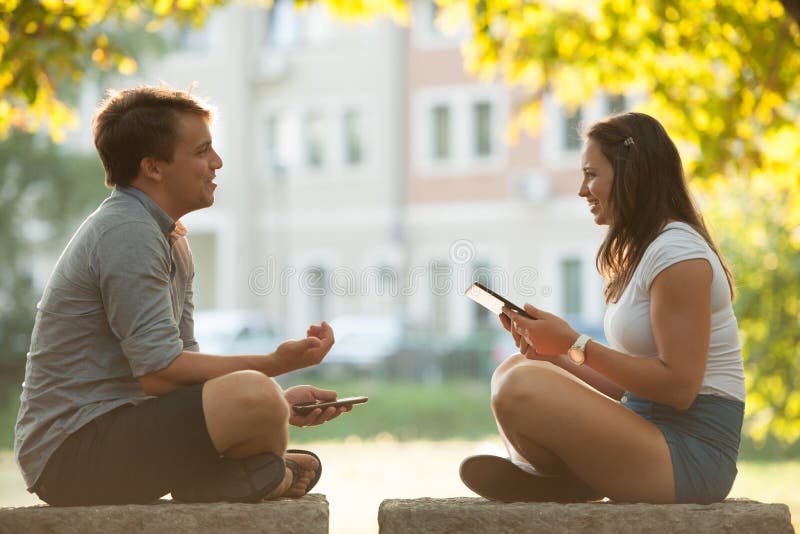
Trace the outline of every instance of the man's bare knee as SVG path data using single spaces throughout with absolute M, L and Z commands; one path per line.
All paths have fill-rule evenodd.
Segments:
M 241 371 L 228 375 L 231 381 L 222 394 L 227 396 L 241 414 L 253 418 L 255 422 L 266 426 L 279 425 L 285 425 L 289 416 L 289 409 L 281 388 L 272 378 L 255 371 Z
M 208 431 L 217 450 L 222 453 L 243 456 L 264 452 L 282 453 L 286 446 L 289 409 L 281 388 L 274 380 L 256 371 L 239 371 L 212 380 L 206 383 L 203 390 L 203 405 Z

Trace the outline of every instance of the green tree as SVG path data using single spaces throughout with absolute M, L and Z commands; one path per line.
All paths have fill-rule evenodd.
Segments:
M 13 428 L 29 342 L 38 296 L 34 291 L 30 265 L 31 259 L 45 251 L 57 250 L 62 247 L 76 223 L 75 214 L 78 210 L 84 215 L 108 193 L 103 184 L 103 171 L 96 157 L 69 154 L 64 148 L 53 144 L 48 138 L 38 135 L 16 132 L 0 145 L 0 249 L 0 361 L 0 428 L 7 430 Z M 0 431 L 0 449 L 12 446 L 13 433 Z
M 70 154 L 62 147 L 55 145 L 48 139 L 32 134 L 17 132 L 0 145 L 0 251 L 0 323 L 0 374 L 17 376 L 24 365 L 24 354 L 28 349 L 37 296 L 33 292 L 30 265 L 31 258 L 36 251 L 51 250 L 53 244 L 63 245 L 74 225 L 76 213 L 86 213 L 108 193 L 103 184 L 103 170 L 95 156 Z
M 0 134 L 7 134 L 11 128 L 30 131 L 46 128 L 54 140 L 64 139 L 65 128 L 77 125 L 76 114 L 62 93 L 67 85 L 77 86 L 86 71 L 115 69 L 124 74 L 133 73 L 138 65 L 125 38 L 136 26 L 154 32 L 169 20 L 201 24 L 212 7 L 223 4 L 223 0 L 117 0 L 113 2 L 94 0 L 63 1 L 59 0 L 0 0 Z
M 746 432 L 759 446 L 773 441 L 784 445 L 795 444 L 794 450 L 800 443 L 800 375 L 798 360 L 800 349 L 800 227 L 788 228 L 786 220 L 797 214 L 797 196 L 767 180 L 734 179 L 709 185 L 703 193 L 707 216 L 717 227 L 721 245 L 732 267 L 737 284 L 736 310 L 745 357 L 745 368 L 748 388 Z

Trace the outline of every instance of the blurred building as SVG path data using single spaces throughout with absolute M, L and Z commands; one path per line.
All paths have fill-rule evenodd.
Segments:
M 290 336 L 302 336 L 308 323 L 345 315 L 397 316 L 414 328 L 433 331 L 443 338 L 458 339 L 493 322 L 492 318 L 462 294 L 473 279 L 480 279 L 519 303 L 527 301 L 595 325 L 602 320 L 601 284 L 593 263 L 602 234 L 577 191 L 580 183 L 578 123 L 603 116 L 624 102 L 601 95 L 571 115 L 550 97 L 543 98 L 543 128 L 534 138 L 523 134 L 515 145 L 506 140 L 510 118 L 524 96 L 497 82 L 478 82 L 465 73 L 459 46 L 466 34 L 444 35 L 434 23 L 436 9 L 430 0 L 415 0 L 409 29 L 381 19 L 364 25 L 333 20 L 319 4 L 296 13 L 291 1 L 277 0 L 271 10 L 237 3 L 215 11 L 204 29 L 181 31 L 178 48 L 158 62 L 143 66 L 138 79 L 117 79 L 115 86 L 165 82 L 208 98 L 220 111 L 211 132 L 225 165 L 219 172 L 215 207 L 185 217 L 197 269 L 195 299 L 199 309 L 260 308 Z M 101 95 L 86 93 L 87 111 Z

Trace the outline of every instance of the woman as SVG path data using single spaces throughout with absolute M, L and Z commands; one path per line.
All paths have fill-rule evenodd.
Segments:
M 511 332 L 520 352 L 500 364 L 492 379 L 492 408 L 511 459 L 483 455 L 468 458 L 461 464 L 461 479 L 475 492 L 489 499 L 507 501 L 584 501 L 607 497 L 617 501 L 663 503 L 710 503 L 726 498 L 735 477 L 745 397 L 743 367 L 736 319 L 732 311 L 733 281 L 688 192 L 678 151 L 660 123 L 644 113 L 625 113 L 596 123 L 587 130 L 582 159 L 583 180 L 578 194 L 586 199 L 596 224 L 609 226 L 597 256 L 597 267 L 607 282 L 605 328 L 610 348 L 573 330 L 565 320 L 526 304 L 528 318 L 507 308 L 500 317 L 504 327 Z

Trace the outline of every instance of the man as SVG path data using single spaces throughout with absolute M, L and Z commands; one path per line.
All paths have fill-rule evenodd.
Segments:
M 112 193 L 81 225 L 60 257 L 38 305 L 16 428 L 15 453 L 29 489 L 51 505 L 77 505 L 150 502 L 170 492 L 175 499 L 186 501 L 251 501 L 304 495 L 317 482 L 322 468 L 313 452 L 287 450 L 288 427 L 321 424 L 341 414 L 346 408 L 317 409 L 304 417 L 291 411 L 290 404 L 336 399 L 336 392 L 301 385 L 283 391 L 271 377 L 320 363 L 335 341 L 329 324 L 311 325 L 305 339 L 285 342 L 269 355 L 221 356 L 200 353 L 193 333 L 192 260 L 179 218 L 190 212 L 214 204 L 215 177 L 223 162 L 213 148 L 209 127 L 212 112 L 202 101 L 186 93 L 161 87 L 143 87 L 111 93 L 94 118 L 94 138 Z

